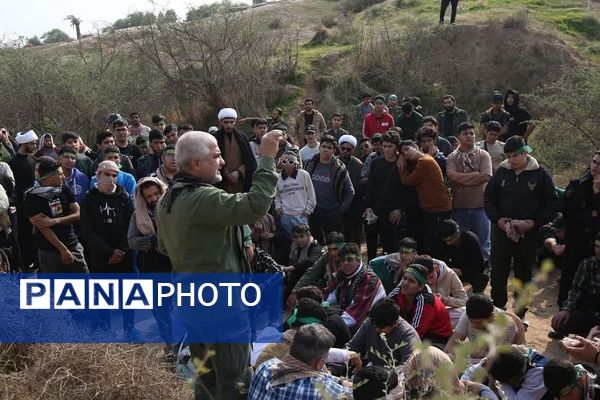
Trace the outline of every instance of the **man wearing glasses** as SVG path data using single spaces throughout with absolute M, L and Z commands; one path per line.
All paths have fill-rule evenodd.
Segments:
M 379 95 L 375 97 L 375 101 L 373 111 L 365 116 L 363 124 L 363 133 L 365 137 L 371 138 L 374 134 L 379 133 L 383 134 L 384 133 L 394 126 L 394 117 L 388 113 L 386 109 L 386 101 L 384 96 Z
M 275 198 L 275 209 L 280 218 L 280 224 L 287 237 L 291 240 L 293 227 L 300 224 L 308 225 L 308 218 L 312 213 L 316 205 L 316 197 L 312 181 L 308 172 L 304 170 L 298 169 L 300 164 L 297 155 L 292 151 L 285 151 L 280 159 L 282 170 L 278 177 Z

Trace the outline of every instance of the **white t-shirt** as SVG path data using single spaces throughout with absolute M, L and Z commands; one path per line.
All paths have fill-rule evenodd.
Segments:
M 299 152 L 303 165 L 306 165 L 315 155 L 319 153 L 320 148 L 320 144 L 318 141 L 315 146 L 315 147 L 312 148 L 308 146 L 308 144 L 303 147 Z

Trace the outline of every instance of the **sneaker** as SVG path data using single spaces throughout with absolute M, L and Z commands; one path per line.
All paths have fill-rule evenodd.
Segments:
M 548 334 L 548 338 L 553 339 L 560 340 L 564 338 L 566 336 L 561 333 L 556 331 L 550 331 Z

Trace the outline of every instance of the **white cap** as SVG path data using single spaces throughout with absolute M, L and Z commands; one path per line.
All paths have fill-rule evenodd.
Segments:
M 340 145 L 344 143 L 348 143 L 352 145 L 355 148 L 357 144 L 357 140 L 354 136 L 350 135 L 343 135 L 339 138 L 338 143 L 338 145 Z
M 218 131 L 219 130 L 216 126 L 212 126 L 208 128 L 208 133 L 212 133 L 211 134 Z
M 17 144 L 24 144 L 34 142 L 38 140 L 38 136 L 37 135 L 33 130 L 30 130 L 26 132 L 22 132 L 17 135 L 15 141 L 16 139 Z
M 224 108 L 219 111 L 218 116 L 218 120 L 221 120 L 227 118 L 231 118 L 237 120 L 238 116 L 236 110 L 232 108 Z

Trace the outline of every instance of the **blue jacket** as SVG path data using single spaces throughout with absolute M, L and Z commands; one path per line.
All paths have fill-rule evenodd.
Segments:
M 88 177 L 83 173 L 76 168 L 73 168 L 69 177 L 65 177 L 65 183 L 73 193 L 77 202 L 77 203 L 81 204 L 86 194 L 90 188 L 90 181 Z

